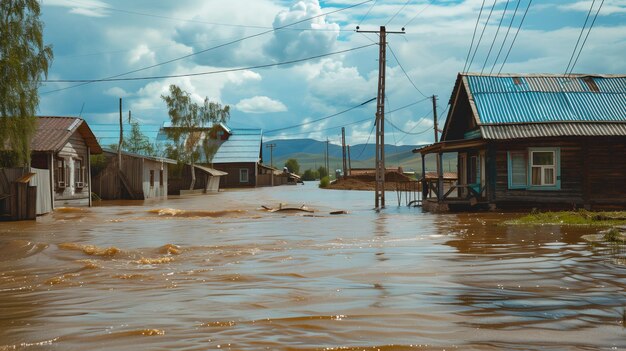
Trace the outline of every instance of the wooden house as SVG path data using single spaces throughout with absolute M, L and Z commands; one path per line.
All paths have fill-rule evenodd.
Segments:
M 457 153 L 457 184 L 444 191 L 442 170 L 439 166 L 437 179 L 425 179 L 425 193 L 435 194 L 423 200 L 424 209 L 433 211 L 483 207 L 488 208 L 591 208 L 626 208 L 626 75 L 584 75 L 510 74 L 487 75 L 466 73 L 458 75 L 450 101 L 450 108 L 440 142 L 413 151 L 422 155 L 422 165 L 429 153 L 440 159 L 444 153 Z
M 167 198 L 168 190 L 168 164 L 176 164 L 176 161 L 166 158 L 146 156 L 123 151 L 121 153 L 121 168 L 117 165 L 119 164 L 117 150 L 106 149 L 102 151 L 105 158 L 105 167 L 97 174 L 93 178 L 93 192 L 98 195 L 101 199 L 109 200 L 118 199 L 128 199 L 143 200 L 153 198 Z
M 224 129 L 222 135 L 220 135 L 219 147 L 213 158 L 211 163 L 212 167 L 228 174 L 221 177 L 220 187 L 225 188 L 255 187 L 260 185 L 258 175 L 263 174 L 266 170 L 261 167 L 262 135 L 261 129 Z
M 45 193 L 37 196 L 52 202 L 52 209 L 56 206 L 91 206 L 90 156 L 94 154 L 100 154 L 102 150 L 96 138 L 86 122 L 80 118 L 72 117 L 39 117 L 37 123 L 37 129 L 31 143 L 32 156 L 31 167 L 38 170 L 46 170 L 49 178 L 49 197 Z M 38 178 L 44 177 L 42 172 Z

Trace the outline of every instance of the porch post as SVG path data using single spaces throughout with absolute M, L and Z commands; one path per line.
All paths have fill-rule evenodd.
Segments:
M 426 178 L 425 173 L 426 175 L 425 166 L 425 156 L 422 152 L 421 155 L 421 159 L 422 175 L 421 179 L 422 185 L 422 201 L 423 201 L 428 197 L 428 193 L 427 189 L 428 185 L 426 181 Z
M 440 151 L 437 155 L 437 164 L 438 184 L 438 192 L 437 196 L 439 201 L 442 201 L 444 192 L 443 185 L 443 179 L 442 158 L 442 154 Z

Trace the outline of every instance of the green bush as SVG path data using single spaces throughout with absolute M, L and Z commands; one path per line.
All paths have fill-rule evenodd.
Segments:
M 319 186 L 321 188 L 325 188 L 329 186 L 330 180 L 328 176 L 324 176 L 326 177 L 321 178 Z
M 305 171 L 302 177 L 303 180 L 307 181 L 311 181 L 315 180 L 319 178 L 319 174 L 318 172 L 314 170 L 309 169 Z

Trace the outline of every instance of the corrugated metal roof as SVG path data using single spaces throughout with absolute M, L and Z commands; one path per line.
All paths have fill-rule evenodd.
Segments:
M 529 124 L 484 125 L 479 127 L 484 139 L 499 139 L 501 140 L 525 138 L 568 136 L 626 136 L 626 123 L 531 123 Z
M 236 163 L 241 162 L 245 163 L 252 162 L 259 162 L 260 160 L 261 145 L 262 139 L 262 129 L 232 129 L 229 139 L 222 143 L 212 160 L 213 163 Z
M 541 122 L 576 121 L 592 122 L 605 121 L 626 121 L 626 76 L 620 75 L 605 75 L 601 76 L 581 75 L 566 76 L 560 75 L 517 75 L 513 74 L 499 75 L 486 75 L 466 74 L 465 78 L 476 107 L 480 124 L 532 123 Z
M 73 117 L 53 117 L 45 116 L 37 118 L 37 129 L 31 141 L 31 150 L 38 152 L 56 152 L 60 151 L 70 138 L 76 131 L 81 135 L 90 149 L 92 154 L 97 154 L 103 152 L 95 136 L 85 121 L 79 118 Z

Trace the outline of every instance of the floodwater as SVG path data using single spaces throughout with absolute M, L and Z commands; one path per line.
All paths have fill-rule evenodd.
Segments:
M 418 208 L 396 207 L 395 193 L 387 193 L 387 208 L 379 214 L 372 210 L 373 192 L 322 190 L 310 185 L 232 191 L 160 201 L 106 203 L 89 209 L 61 209 L 34 222 L 0 223 L 0 350 L 430 350 L 626 350 L 626 267 L 623 248 L 586 245 L 579 237 L 590 230 L 555 226 L 509 227 L 496 224 L 511 214 L 427 214 Z M 260 208 L 281 203 L 306 204 L 317 212 L 269 212 Z M 348 214 L 330 215 L 331 210 L 347 210 Z

